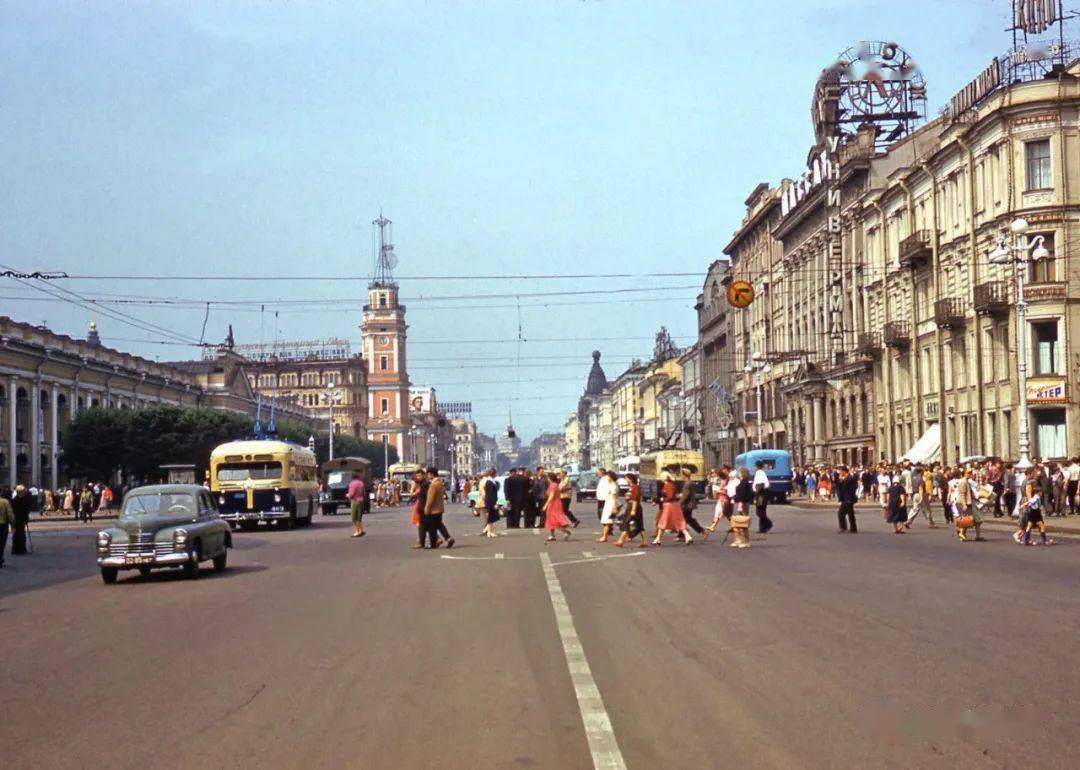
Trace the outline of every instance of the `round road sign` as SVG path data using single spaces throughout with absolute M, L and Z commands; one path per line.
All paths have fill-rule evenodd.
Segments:
M 748 307 L 754 299 L 755 295 L 753 286 L 748 281 L 738 280 L 732 282 L 727 288 L 726 296 L 729 303 L 733 307 L 742 309 Z

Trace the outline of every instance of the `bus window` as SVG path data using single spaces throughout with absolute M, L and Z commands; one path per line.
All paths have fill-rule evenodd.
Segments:
M 217 467 L 217 480 L 229 482 L 252 480 L 269 480 L 282 478 L 282 464 L 278 462 L 265 462 L 261 463 L 223 463 Z

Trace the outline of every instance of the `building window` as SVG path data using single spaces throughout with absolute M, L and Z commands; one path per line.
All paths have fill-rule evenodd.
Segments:
M 1067 455 L 1065 409 L 1045 409 L 1035 411 L 1036 432 L 1037 444 L 1036 452 L 1038 457 L 1042 459 L 1053 458 L 1063 458 Z
M 1057 320 L 1032 323 L 1032 336 L 1034 340 L 1034 374 L 1039 375 L 1059 374 L 1058 331 L 1058 324 Z
M 389 402 L 388 398 L 380 398 L 380 411 L 382 415 L 387 415 L 389 412 Z
M 987 383 L 993 382 L 994 377 L 994 357 L 996 345 L 995 342 L 995 326 L 991 325 L 984 329 L 984 339 L 982 353 L 982 382 Z
M 1052 189 L 1051 172 L 1050 139 L 1043 139 L 1025 143 L 1026 179 L 1026 187 L 1027 191 Z
M 388 368 L 388 356 L 382 355 L 379 360 L 379 367 L 380 371 L 386 371 Z
M 379 308 L 383 308 L 387 307 L 387 297 L 385 293 L 379 293 Z
M 1042 282 L 1051 282 L 1056 280 L 1054 240 L 1054 232 L 1048 233 L 1036 233 L 1030 237 L 1029 243 L 1033 243 L 1035 237 L 1043 236 L 1043 246 L 1051 253 L 1048 258 L 1030 261 L 1028 281 L 1037 283 Z
M 1011 412 L 1004 410 L 1001 414 L 1001 428 L 1000 432 L 1001 440 L 1001 448 L 1000 457 L 1008 457 L 1012 456 L 1011 437 Z

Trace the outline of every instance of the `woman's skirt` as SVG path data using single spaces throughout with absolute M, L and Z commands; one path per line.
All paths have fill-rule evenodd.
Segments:
M 678 502 L 665 502 L 662 507 L 658 523 L 658 528 L 666 531 L 684 531 L 686 526 L 684 517 L 681 506 Z
M 615 500 L 612 496 L 605 500 L 602 511 L 601 518 L 601 524 L 606 525 L 610 525 L 614 523 L 615 504 Z
M 547 509 L 545 516 L 545 529 L 552 530 L 570 526 L 570 523 L 564 512 L 561 498 L 555 497 L 551 502 Z
M 421 522 L 420 511 L 420 504 L 418 500 L 412 507 L 412 523 L 414 527 L 419 527 Z

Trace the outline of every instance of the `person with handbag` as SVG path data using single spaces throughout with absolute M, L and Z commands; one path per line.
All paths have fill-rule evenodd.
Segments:
M 626 511 L 621 519 L 622 525 L 622 531 L 614 546 L 621 548 L 628 542 L 639 536 L 642 540 L 638 548 L 648 548 L 645 530 L 643 514 L 641 503 L 641 493 L 636 474 L 631 473 L 626 476 L 629 486 L 626 496 Z
M 738 469 L 738 479 L 733 497 L 734 509 L 731 519 L 731 526 L 734 537 L 731 547 L 744 548 L 750 547 L 749 531 L 751 519 L 749 511 L 754 498 L 753 486 L 748 469 L 744 467 Z
M 976 504 L 976 490 L 974 482 L 971 477 L 971 471 L 968 467 L 961 474 L 954 493 L 956 504 L 956 526 L 958 538 L 962 541 L 967 541 L 967 529 L 975 528 L 975 540 L 980 541 L 985 540 L 981 535 L 981 517 L 979 508 Z

